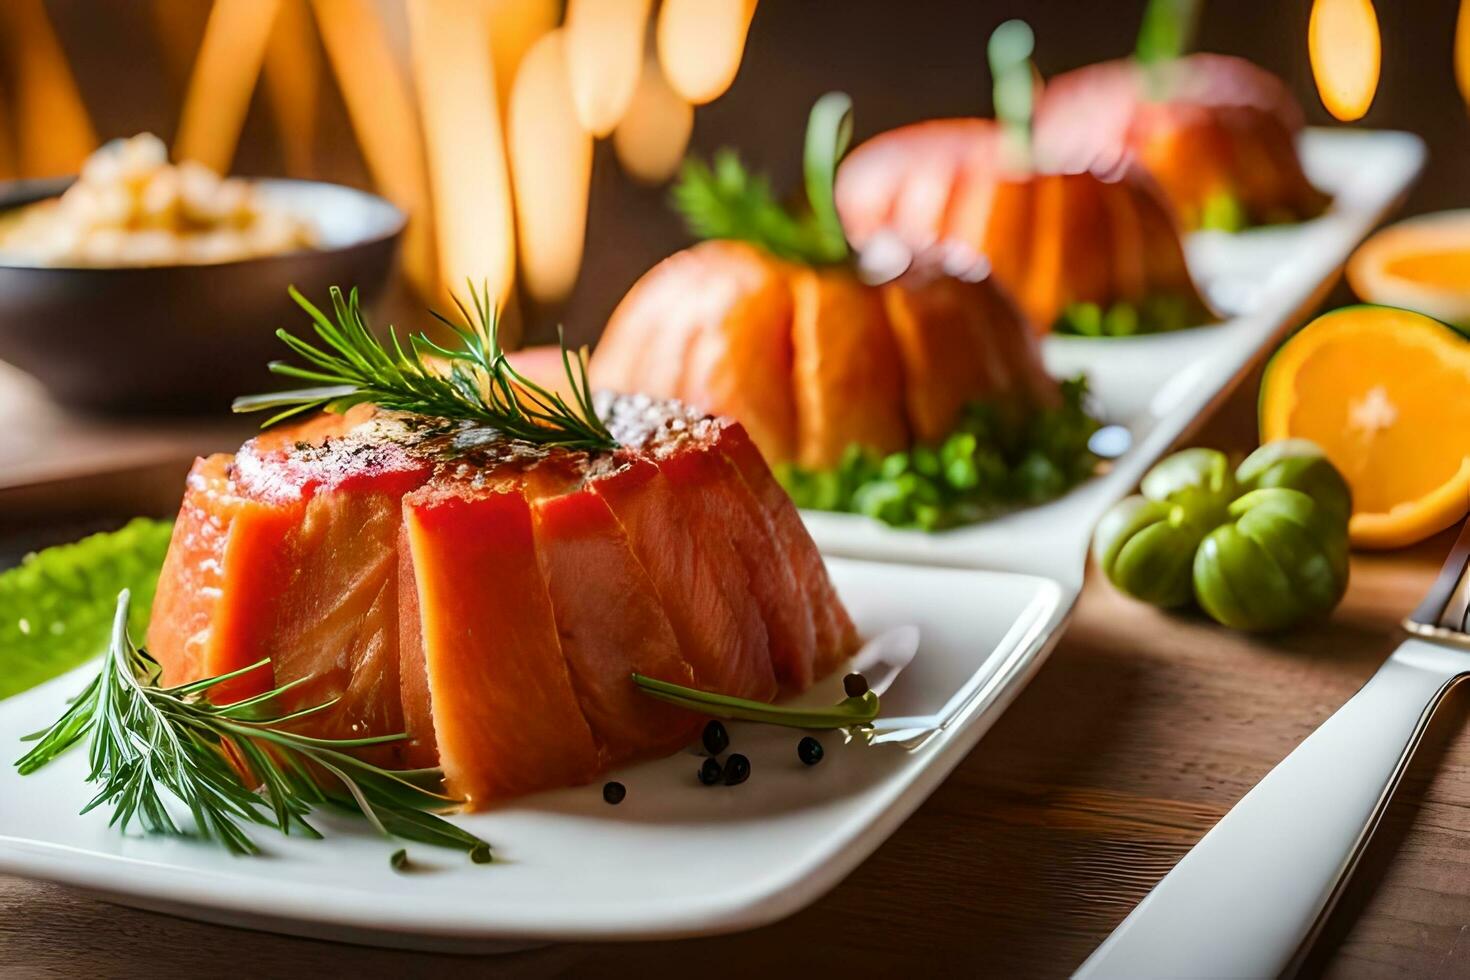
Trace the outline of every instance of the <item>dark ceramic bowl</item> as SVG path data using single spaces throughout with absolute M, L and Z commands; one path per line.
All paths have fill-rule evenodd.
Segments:
M 314 222 L 320 248 L 213 264 L 136 267 L 36 267 L 11 264 L 0 254 L 0 358 L 36 376 L 61 403 L 89 410 L 140 413 L 177 413 L 226 409 L 234 396 L 282 388 L 284 381 L 265 370 L 268 362 L 289 354 L 274 332 L 280 327 L 303 332 L 309 321 L 286 292 L 292 284 L 316 304 L 325 305 L 331 285 L 357 286 L 368 307 L 386 285 L 405 218 L 397 208 L 379 197 L 346 187 L 310 181 L 265 179 L 258 182 L 273 200 Z M 0 183 L 0 211 L 60 194 L 70 180 Z

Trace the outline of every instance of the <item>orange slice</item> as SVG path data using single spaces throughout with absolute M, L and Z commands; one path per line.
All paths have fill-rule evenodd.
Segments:
M 1322 315 L 1289 340 L 1272 359 L 1263 382 L 1259 414 L 1263 441 L 1300 437 L 1316 442 L 1348 481 L 1354 498 L 1349 530 L 1353 545 L 1366 548 L 1393 548 L 1415 543 L 1456 522 L 1470 510 L 1470 358 L 1470 341 L 1440 322 L 1415 312 L 1380 306 L 1352 306 Z
M 1360 246 L 1347 265 L 1347 278 L 1353 290 L 1363 301 L 1415 310 L 1452 324 L 1470 325 L 1470 210 L 1455 210 L 1415 217 L 1379 231 Z

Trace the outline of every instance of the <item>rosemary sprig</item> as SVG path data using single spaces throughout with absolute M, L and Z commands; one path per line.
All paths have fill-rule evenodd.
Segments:
M 848 697 L 831 708 L 805 708 L 787 707 L 700 690 L 634 673 L 631 680 L 644 694 L 705 715 L 812 730 L 828 730 L 851 729 L 869 725 L 878 715 L 880 704 L 878 695 L 869 690 L 857 697 Z
M 498 313 L 487 291 L 470 285 L 470 305 L 454 296 L 463 324 L 433 312 L 463 343 L 456 350 L 440 346 L 421 333 L 409 335 L 406 346 L 391 326 L 389 344 L 383 344 L 368 329 L 354 288 L 346 297 L 338 287 L 331 288 L 333 320 L 292 287 L 290 296 L 309 314 L 323 347 L 279 329 L 278 337 L 311 366 L 304 367 L 277 361 L 268 365 L 274 373 L 319 384 L 315 387 L 236 398 L 232 408 L 237 413 L 282 408 L 264 426 L 316 409 L 340 412 L 366 401 L 391 410 L 486 423 L 514 438 L 534 443 L 590 450 L 616 449 L 617 443 L 595 411 L 588 380 L 586 350 L 569 353 L 562 338 L 562 354 L 571 400 L 545 388 L 514 370 L 498 339 Z
M 850 143 L 852 131 L 851 99 L 841 92 L 831 92 L 818 99 L 809 115 L 803 162 L 804 185 L 810 210 L 797 213 L 778 203 L 765 176 L 748 172 L 735 151 L 726 148 L 716 153 L 710 166 L 693 157 L 685 161 L 672 194 L 672 206 L 682 215 L 691 233 L 702 239 L 728 239 L 752 242 L 781 258 L 805 264 L 832 264 L 847 261 L 850 251 L 835 206 L 833 190 L 837 165 Z
M 280 833 L 322 837 L 305 817 L 318 805 L 360 814 L 382 834 L 467 851 L 478 864 L 491 860 L 489 844 L 435 815 L 456 808 L 459 802 L 441 792 L 439 769 L 388 771 L 353 757 L 348 750 L 401 740 L 401 735 L 336 740 L 315 738 L 289 731 L 285 725 L 332 708 L 334 701 L 282 714 L 272 707 L 294 683 L 230 705 L 216 705 L 205 696 L 214 686 L 259 668 L 259 662 L 239 671 L 171 687 L 160 687 L 160 665 L 128 638 L 129 592 L 118 595 L 110 648 L 97 676 L 51 727 L 26 738 L 37 743 L 16 765 L 22 775 L 35 772 L 86 738 L 91 766 L 87 779 L 101 787 L 82 812 L 107 804 L 114 808 L 111 823 L 124 831 L 135 822 L 149 833 L 196 837 L 216 842 L 240 855 L 260 851 L 246 825 L 274 826 Z M 166 805 L 170 798 L 185 806 L 193 817 L 193 832 L 180 827 Z M 240 771 L 248 771 L 261 790 L 253 790 Z

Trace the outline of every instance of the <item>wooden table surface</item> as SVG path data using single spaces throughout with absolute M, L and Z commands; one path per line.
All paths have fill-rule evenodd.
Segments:
M 1267 640 L 1230 633 L 1196 617 L 1164 614 L 1126 600 L 1093 576 L 1082 596 L 1075 620 L 1046 666 L 949 780 L 858 870 L 810 908 L 778 924 L 746 934 L 664 943 L 550 947 L 483 959 L 341 946 L 216 927 L 112 906 L 61 887 L 0 876 L 0 974 L 7 976 L 193 976 L 217 968 L 265 976 L 654 975 L 690 971 L 722 976 L 808 972 L 855 976 L 948 972 L 1005 976 L 1061 976 L 1072 969 L 1230 806 L 1369 677 L 1399 640 L 1396 625 L 1426 589 L 1452 538 L 1446 533 L 1405 552 L 1355 556 L 1348 597 L 1329 622 Z M 1470 976 L 1470 740 L 1462 731 L 1470 700 L 1458 696 L 1447 705 L 1358 875 L 1310 961 L 1308 973 L 1341 976 Z M 1253 445 L 1254 389 L 1249 383 L 1206 428 L 1199 441 L 1244 451 Z

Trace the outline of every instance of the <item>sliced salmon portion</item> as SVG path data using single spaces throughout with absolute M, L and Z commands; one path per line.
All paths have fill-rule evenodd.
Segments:
M 726 423 L 723 427 L 719 448 L 733 464 L 767 518 L 771 534 L 790 567 L 812 618 L 816 648 L 812 669 L 813 679 L 824 677 L 857 651 L 860 642 L 856 629 L 838 596 L 815 544 L 790 498 L 780 486 L 757 448 L 739 425 Z
M 671 454 L 658 460 L 658 467 L 684 505 L 692 526 L 703 528 L 701 544 L 716 562 L 734 562 L 745 569 L 747 585 L 764 621 L 769 641 L 769 656 L 777 680 L 784 690 L 803 690 L 812 683 L 816 650 L 815 630 L 811 613 L 785 555 L 778 551 L 770 521 L 736 469 L 719 448 L 723 427 L 703 422 L 695 430 L 698 437 Z
M 294 681 L 287 709 L 335 700 L 332 710 L 300 720 L 302 732 L 329 738 L 407 733 L 407 738 L 368 752 L 379 765 L 443 768 L 450 788 L 475 808 L 535 790 L 584 782 L 610 766 L 687 743 L 702 720 L 639 694 L 629 680 L 632 672 L 763 701 L 805 687 L 849 655 L 857 640 L 809 536 L 742 426 L 705 417 L 672 401 L 599 395 L 600 411 L 623 448 L 600 455 L 521 443 L 482 427 L 365 411 L 353 424 L 320 421 L 246 444 L 237 455 L 200 460 L 191 479 L 158 594 L 149 640 L 173 684 L 268 660 L 268 667 L 224 691 L 236 698 Z
M 640 694 L 629 676 L 636 673 L 687 686 L 695 683 L 694 669 L 685 657 L 650 576 L 634 554 L 628 537 L 603 498 L 582 485 L 534 499 L 531 509 L 536 551 L 549 595 L 560 642 L 576 697 L 598 746 L 601 767 L 611 767 L 632 759 L 675 751 L 695 738 L 704 718 Z
M 425 672 L 440 763 L 450 790 L 474 807 L 506 797 L 552 787 L 585 783 L 599 771 L 598 748 L 575 695 L 560 643 L 549 593 L 536 553 L 531 511 L 517 477 L 489 477 L 478 487 L 465 484 L 423 487 L 404 498 L 405 527 L 414 569 Z
M 1003 366 L 986 321 L 985 285 L 946 277 L 921 277 L 906 275 L 882 288 L 883 300 L 904 371 L 907 416 L 916 441 L 927 443 L 942 441 L 951 432 L 967 404 L 1008 390 L 1011 378 L 996 371 Z
M 175 685 L 239 670 L 265 658 L 279 582 L 288 571 L 282 544 L 300 521 L 303 508 L 297 503 L 264 503 L 242 496 L 231 481 L 232 456 L 218 454 L 197 460 L 187 480 L 186 491 L 157 587 L 147 640 L 148 649 L 162 667 L 164 684 Z M 272 687 L 272 670 L 268 666 L 214 688 L 210 696 L 223 704 L 262 693 Z
M 798 427 L 798 461 L 808 468 L 827 469 L 836 465 L 849 445 L 863 445 L 885 454 L 905 448 L 910 441 L 904 405 L 903 377 L 896 343 L 887 323 L 880 294 L 844 271 L 805 267 L 793 276 L 793 330 Z
M 650 577 L 685 656 L 694 669 L 696 685 L 702 689 L 759 700 L 772 700 L 779 690 L 770 656 L 767 628 L 749 586 L 747 571 L 728 545 L 728 540 L 701 515 L 687 507 L 657 465 L 636 455 L 614 472 L 591 480 L 591 486 L 606 502 L 626 532 L 634 553 Z
M 402 496 L 430 478 L 432 464 L 415 453 L 404 421 L 363 406 L 334 422 L 314 419 L 295 430 L 249 441 L 236 456 L 235 478 L 240 491 L 256 499 L 296 506 L 296 521 L 280 541 L 278 559 L 282 572 L 275 583 L 259 651 L 270 658 L 276 684 L 297 683 L 284 700 L 286 708 L 299 709 L 335 700 L 334 708 L 301 720 L 300 730 L 320 738 L 346 738 L 404 733 L 399 662 L 399 548 Z M 401 764 L 410 747 L 398 742 L 370 752 L 374 762 Z

